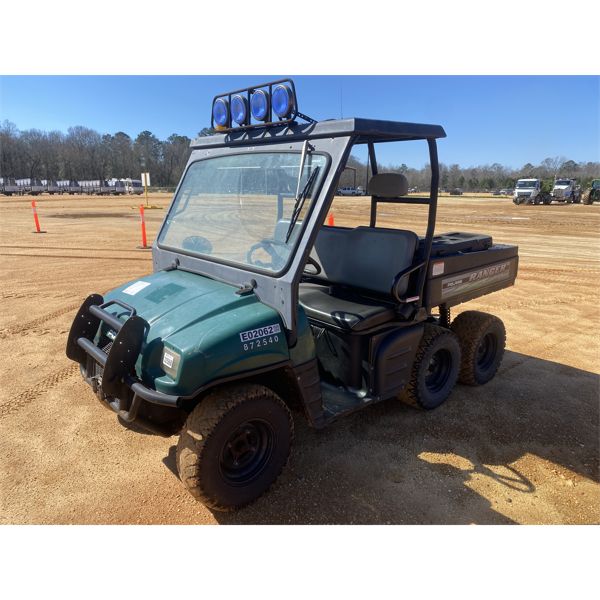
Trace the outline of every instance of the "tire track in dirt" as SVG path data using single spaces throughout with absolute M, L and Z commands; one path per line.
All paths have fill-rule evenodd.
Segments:
M 9 415 L 19 410 L 59 384 L 78 372 L 78 366 L 74 364 L 70 364 L 62 369 L 53 373 L 39 382 L 31 388 L 27 389 L 13 397 L 7 402 L 0 405 L 0 420 Z
M 6 245 L 0 244 L 0 247 L 8 250 L 44 250 L 53 251 L 57 250 L 78 251 L 84 251 L 89 252 L 91 248 L 87 247 L 77 246 L 51 246 L 29 245 Z M 117 248 L 113 247 L 101 248 L 94 247 L 93 252 L 114 252 L 115 250 L 124 252 L 135 251 L 130 248 Z
M 561 297 L 536 298 L 528 300 L 521 300 L 510 303 L 506 303 L 495 305 L 499 309 L 536 308 L 547 306 L 551 306 L 565 304 L 571 305 L 578 302 L 582 303 L 588 300 L 588 297 L 584 295 L 574 295 L 567 298 Z
M 51 259 L 55 258 L 60 259 L 96 260 L 125 261 L 148 261 L 148 257 L 131 257 L 109 256 L 93 256 L 69 255 L 47 254 L 19 253 L 0 253 L 0 256 L 38 258 Z
M 2 330 L 0 330 L 0 339 L 4 339 L 13 335 L 23 333 L 44 324 L 47 321 L 56 318 L 79 308 L 80 304 L 76 303 L 62 308 L 31 321 L 13 326 Z

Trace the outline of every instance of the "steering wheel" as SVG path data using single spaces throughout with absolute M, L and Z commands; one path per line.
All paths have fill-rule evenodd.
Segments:
M 313 258 L 309 256 L 306 261 L 306 264 L 304 268 L 304 272 L 308 275 L 314 276 L 318 275 L 322 272 L 322 268 L 320 264 Z M 307 272 L 305 268 L 309 265 L 315 268 L 315 272 L 313 273 Z
M 183 249 L 204 254 L 211 254 L 213 249 L 211 242 L 205 237 L 201 236 L 189 236 L 182 240 L 182 247 Z
M 278 269 L 285 263 L 285 259 L 275 251 L 275 246 L 286 247 L 288 246 L 285 242 L 272 238 L 265 238 L 252 246 L 247 253 L 247 263 L 262 267 L 270 267 L 274 269 Z M 263 249 L 268 253 L 271 258 L 271 265 L 268 265 L 259 260 L 254 259 L 253 256 L 254 252 L 259 249 Z

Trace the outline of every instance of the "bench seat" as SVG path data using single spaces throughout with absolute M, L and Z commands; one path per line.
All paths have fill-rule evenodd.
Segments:
M 394 305 L 360 295 L 354 292 L 317 284 L 301 283 L 299 289 L 299 301 L 308 318 L 324 324 L 350 331 L 361 331 L 369 329 L 396 319 Z

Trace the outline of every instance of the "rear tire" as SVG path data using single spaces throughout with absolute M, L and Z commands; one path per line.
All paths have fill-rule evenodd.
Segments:
M 439 406 L 448 399 L 457 381 L 460 365 L 460 347 L 458 339 L 452 331 L 432 324 L 426 324 L 423 336 L 419 345 L 408 386 L 399 396 L 402 401 L 425 410 L 430 410 Z
M 278 477 L 287 461 L 293 437 L 293 421 L 290 411 L 280 398 L 266 387 L 255 384 L 238 384 L 211 391 L 190 414 L 184 426 L 177 445 L 176 458 L 178 472 L 181 480 L 193 496 L 208 507 L 217 511 L 231 511 L 242 507 L 254 501 L 264 493 Z
M 457 316 L 450 327 L 456 334 L 459 340 L 461 349 L 461 363 L 459 377 L 459 381 L 464 384 L 476 386 L 485 384 L 495 376 L 503 357 L 506 339 L 506 332 L 503 322 L 497 317 L 487 313 L 476 311 L 465 311 Z
M 588 205 L 592 204 L 592 202 L 591 191 L 587 191 L 589 192 L 584 193 L 582 198 L 582 202 L 584 205 Z

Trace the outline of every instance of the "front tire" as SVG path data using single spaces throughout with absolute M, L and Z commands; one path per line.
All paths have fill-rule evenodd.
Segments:
M 176 456 L 178 472 L 181 480 L 193 496 L 208 507 L 217 511 L 232 511 L 251 503 L 263 494 L 279 476 L 288 459 L 293 438 L 293 421 L 290 411 L 280 398 L 266 387 L 255 384 L 237 384 L 211 391 L 190 414 L 184 426 L 178 442 Z
M 456 335 L 451 331 L 436 325 L 426 324 L 423 336 L 419 345 L 408 386 L 400 395 L 400 399 L 411 405 L 427 410 L 434 409 L 447 400 L 457 381 L 460 365 L 460 347 Z
M 501 363 L 504 353 L 506 338 L 506 332 L 503 322 L 497 317 L 487 313 L 476 311 L 465 311 L 457 316 L 452 323 L 451 328 L 456 334 L 459 340 L 461 348 L 461 364 L 459 376 L 459 381 L 464 384 L 475 386 L 485 384 L 494 377 Z

